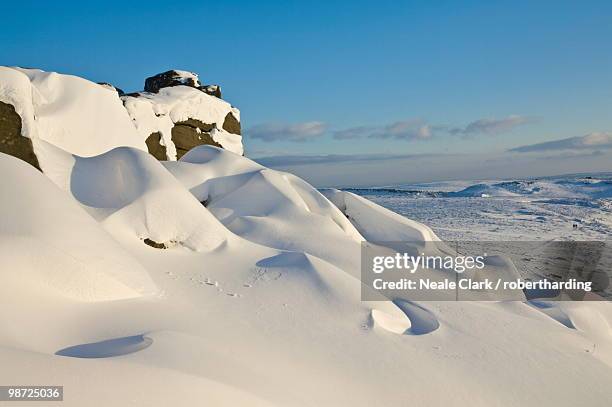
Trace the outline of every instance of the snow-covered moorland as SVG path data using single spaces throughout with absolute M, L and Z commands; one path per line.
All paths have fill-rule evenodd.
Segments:
M 117 96 L 100 85 L 100 95 L 113 95 L 113 110 L 99 112 L 101 122 L 125 127 L 81 134 L 67 132 L 71 125 L 54 117 L 50 95 L 60 95 L 56 78 L 45 82 L 46 102 L 20 102 L 4 80 L 0 77 L 0 101 L 11 105 L 29 129 L 18 136 L 31 139 L 42 170 L 8 154 L 0 153 L 0 212 L 0 299 L 0 384 L 63 384 L 65 405 L 80 406 L 136 405 L 389 406 L 509 406 L 574 405 L 607 406 L 612 398 L 612 306 L 607 302 L 412 302 L 408 297 L 386 302 L 362 302 L 359 276 L 360 244 L 365 240 L 438 241 L 430 227 L 403 217 L 350 192 L 327 191 L 325 196 L 297 176 L 268 169 L 226 148 L 200 144 L 175 161 L 157 161 Z M 30 81 L 12 74 L 10 85 L 31 86 Z M 69 113 L 62 103 L 57 114 Z M 190 89 L 181 84 L 168 89 Z
M 462 181 L 401 185 L 392 187 L 351 189 L 351 191 L 401 214 L 409 216 L 430 226 L 444 240 L 512 241 L 583 240 L 608 240 L 612 234 L 612 173 L 595 173 L 503 181 Z

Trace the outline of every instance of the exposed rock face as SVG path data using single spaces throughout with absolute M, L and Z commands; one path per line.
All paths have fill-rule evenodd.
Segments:
M 172 129 L 172 140 L 175 144 L 177 156 L 177 160 L 180 158 L 191 149 L 197 146 L 207 144 L 223 148 L 220 144 L 214 141 L 210 133 L 216 126 L 213 124 L 202 123 L 201 121 L 194 119 L 188 119 L 188 120 L 176 123 Z
M 161 138 L 162 136 L 160 132 L 155 132 L 150 135 L 146 140 L 146 144 L 149 152 L 153 156 L 160 161 L 168 159 L 167 154 L 167 148 L 161 144 Z
M 16 112 L 14 106 L 6 103 L 0 102 L 0 152 L 14 156 L 27 162 L 40 170 L 39 162 L 34 152 L 31 140 L 21 135 L 21 130 L 22 122 L 20 117 Z
M 226 116 L 223 124 L 222 128 L 230 133 L 240 135 L 241 133 L 241 127 L 240 123 L 236 118 L 230 111 Z
M 145 92 L 157 93 L 162 88 L 184 85 L 196 88 L 200 86 L 197 75 L 192 73 L 174 70 L 170 70 L 145 79 Z

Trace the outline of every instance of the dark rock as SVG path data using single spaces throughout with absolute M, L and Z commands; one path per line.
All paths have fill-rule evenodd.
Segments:
M 221 99 L 222 98 L 221 89 L 219 85 L 202 85 L 204 86 L 199 86 L 198 89 L 212 96 L 214 96 Z
M 171 87 L 181 85 L 189 86 L 195 88 L 200 85 L 192 78 L 183 76 L 178 72 L 174 70 L 170 70 L 147 78 L 146 77 L 144 90 L 147 92 L 158 93 L 161 88 Z
M 241 134 L 241 127 L 240 123 L 230 111 L 226 116 L 224 120 L 224 122 L 222 128 L 230 133 L 236 134 L 239 135 Z
M 156 242 L 148 238 L 145 238 L 144 241 L 145 245 L 146 243 L 147 245 L 157 249 L 165 249 L 167 248 L 166 244 Z
M 177 155 L 177 160 L 181 158 L 186 152 L 195 147 L 201 145 L 211 145 L 223 148 L 219 143 L 215 142 L 210 135 L 211 130 L 216 127 L 215 124 L 204 123 L 195 119 L 188 119 L 188 120 L 176 123 L 172 129 L 172 140 L 175 144 Z
M 31 140 L 21 135 L 22 122 L 21 117 L 17 114 L 13 105 L 0 102 L 0 152 L 14 156 L 23 160 L 40 170 L 38 160 L 34 152 Z
M 124 96 L 125 94 L 125 93 L 122 89 L 118 88 L 111 84 L 106 82 L 98 82 L 98 84 L 104 86 L 113 88 L 118 94 L 120 96 Z
M 150 135 L 145 141 L 149 152 L 152 155 L 157 159 L 161 161 L 167 160 L 167 148 L 161 144 L 161 132 L 155 132 Z

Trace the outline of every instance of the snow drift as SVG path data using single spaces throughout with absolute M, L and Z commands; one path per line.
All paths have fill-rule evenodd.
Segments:
M 360 244 L 366 238 L 438 240 L 430 229 L 347 193 L 328 193 L 337 206 L 305 182 L 289 174 L 270 170 L 234 153 L 211 146 L 199 146 L 176 162 L 161 163 L 138 149 L 124 147 L 93 157 L 77 157 L 47 143 L 43 147 L 52 164 L 46 174 L 59 188 L 26 164 L 2 155 L 0 168 L 7 177 L 0 187 L 8 198 L 1 202 L 3 271 L 0 286 L 9 305 L 0 312 L 3 321 L 21 320 L 0 330 L 0 355 L 9 369 L 0 369 L 1 381 L 49 383 L 59 381 L 72 389 L 67 405 L 92 404 L 91 397 L 101 394 L 100 382 L 117 387 L 112 396 L 102 394 L 93 405 L 122 404 L 127 398 L 141 405 L 164 405 L 168 392 L 183 391 L 172 403 L 192 406 L 194 400 L 222 405 L 461 405 L 543 405 L 605 404 L 612 394 L 608 385 L 612 363 L 612 311 L 608 303 L 534 304 L 524 302 L 416 303 L 406 299 L 383 302 L 361 302 L 358 257 Z M 143 237 L 181 242 L 166 249 L 151 248 L 143 243 Z M 51 241 L 71 256 L 60 258 L 60 274 L 55 266 L 58 253 L 45 248 Z M 70 302 L 41 300 L 51 298 L 86 299 L 91 306 L 77 306 Z M 154 389 L 132 397 L 125 384 Z M 148 276 L 163 294 L 150 301 L 145 293 L 153 289 Z M 34 279 L 22 280 L 14 270 L 26 270 Z M 418 371 L 407 379 L 406 370 L 419 365 Z M 22 245 L 20 236 L 32 236 L 33 242 Z M 91 282 L 106 295 L 88 291 Z M 131 298 L 126 302 L 97 300 Z M 89 278 L 91 271 L 100 271 L 96 279 Z M 440 392 L 440 382 L 452 392 Z M 35 315 L 48 315 L 43 324 Z M 81 258 L 78 269 L 71 261 Z
M 75 202 L 56 187 L 47 179 L 26 164 L 15 158 L 0 153 L 0 188 L 3 193 L 0 235 L 0 257 L 3 263 L 1 289 L 4 299 L 18 292 L 23 296 L 30 292 L 30 299 L 36 298 L 36 292 L 46 292 L 80 301 L 104 301 L 138 297 L 157 292 L 156 288 L 146 271 L 123 249 Z
M 66 389 L 65 405 L 216 405 L 351 405 L 540 406 L 607 405 L 612 397 L 612 310 L 608 302 L 591 303 L 505 302 L 415 302 L 406 296 L 378 302 L 361 301 L 360 246 L 365 241 L 411 240 L 422 250 L 446 250 L 430 227 L 403 217 L 351 193 L 329 190 L 323 194 L 293 175 L 268 169 L 242 156 L 237 138 L 223 133 L 224 126 L 238 132 L 238 113 L 228 104 L 198 88 L 197 76 L 168 74 L 169 88 L 151 84 L 150 92 L 124 97 L 126 111 L 115 89 L 72 77 L 33 70 L 0 69 L 0 99 L 20 120 L 14 120 L 40 159 L 43 175 L 21 160 L 0 153 L 0 260 L 0 299 L 0 336 L 0 383 L 62 383 Z M 235 142 L 234 147 L 197 146 L 175 161 L 160 162 L 147 152 L 151 132 L 162 133 L 156 141 L 171 155 L 177 125 L 189 143 L 205 133 L 219 144 Z M 496 262 L 499 273 L 514 274 L 513 264 Z M 95 130 L 77 112 L 89 112 Z

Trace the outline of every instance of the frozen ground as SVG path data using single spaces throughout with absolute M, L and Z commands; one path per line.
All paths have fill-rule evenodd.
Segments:
M 479 240 L 500 241 L 519 240 L 523 241 L 546 240 L 609 240 L 612 236 L 612 173 L 542 178 L 533 180 L 495 181 L 460 181 L 405 185 L 381 188 L 350 190 L 400 214 L 428 225 L 444 240 Z

